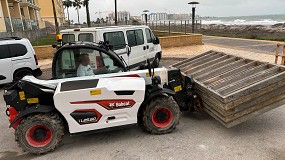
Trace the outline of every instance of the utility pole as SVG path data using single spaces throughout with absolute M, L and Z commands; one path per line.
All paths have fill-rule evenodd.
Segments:
M 117 0 L 115 0 L 115 25 L 118 25 L 118 21 L 117 18 L 118 20 L 117 15 Z
M 52 0 L 53 10 L 54 17 L 55 23 L 56 34 L 59 34 L 59 28 L 57 18 L 56 10 L 54 0 Z

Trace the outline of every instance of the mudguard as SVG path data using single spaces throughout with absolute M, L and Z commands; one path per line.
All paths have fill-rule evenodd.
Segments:
M 48 113 L 56 109 L 52 106 L 42 105 L 38 105 L 30 107 L 19 113 L 11 123 L 9 127 L 10 129 L 19 119 L 20 121 L 20 119 L 32 114 L 39 113 Z
M 175 92 L 171 90 L 166 88 L 162 88 L 158 87 L 159 88 L 153 91 L 150 90 L 149 93 L 148 92 L 144 102 L 143 101 L 143 105 L 147 103 L 153 98 L 160 95 L 166 94 L 171 96 L 175 95 Z

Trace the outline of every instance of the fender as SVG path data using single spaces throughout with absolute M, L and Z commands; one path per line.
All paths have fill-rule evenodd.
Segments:
M 38 105 L 30 107 L 19 113 L 11 123 L 9 127 L 10 128 L 19 120 L 29 115 L 37 113 L 48 113 L 56 109 L 52 106 L 42 105 Z
M 160 95 L 166 94 L 172 96 L 176 94 L 175 92 L 171 90 L 166 88 L 161 88 L 159 87 L 155 90 L 150 90 L 146 91 L 149 93 L 146 94 L 146 98 L 142 105 L 145 105 L 147 103 L 153 98 Z

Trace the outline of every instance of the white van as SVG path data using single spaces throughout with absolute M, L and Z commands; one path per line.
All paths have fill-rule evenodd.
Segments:
M 114 51 L 120 56 L 122 56 L 130 68 L 138 67 L 139 66 L 144 65 L 147 59 L 153 60 L 153 66 L 158 68 L 162 54 L 161 47 L 159 43 L 159 38 L 155 37 L 151 30 L 148 26 L 109 26 L 105 27 L 81 28 L 63 30 L 59 33 L 62 35 L 62 39 L 63 43 L 73 42 L 78 41 L 83 41 L 99 43 L 101 41 L 108 42 L 112 46 Z
M 26 75 L 30 75 L 39 76 L 43 73 L 42 72 L 39 67 L 35 52 L 29 40 L 25 38 L 11 37 L 7 37 L 5 38 L 0 38 L 0 84 L 11 83 L 9 82 L 15 81 L 20 79 Z

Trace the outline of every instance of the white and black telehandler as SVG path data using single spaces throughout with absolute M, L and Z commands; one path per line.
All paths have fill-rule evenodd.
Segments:
M 32 76 L 27 76 L 11 85 L 5 88 L 4 99 L 7 106 L 6 114 L 9 116 L 10 126 L 15 129 L 15 139 L 23 150 L 35 154 L 42 154 L 54 150 L 61 142 L 64 135 L 64 131 L 68 130 L 70 134 L 88 133 L 91 131 L 98 131 L 137 124 L 144 130 L 154 134 L 164 134 L 173 131 L 178 124 L 181 111 L 193 111 L 200 108 L 199 99 L 193 89 L 194 83 L 191 77 L 181 75 L 180 70 L 175 68 L 151 68 L 151 63 L 147 61 L 146 69 L 133 71 L 129 71 L 124 60 L 111 50 L 107 44 L 98 44 L 90 43 L 77 42 L 73 43 L 69 43 L 59 48 L 54 55 L 52 67 L 52 79 L 48 80 L 39 80 Z M 90 66 L 94 71 L 94 75 L 79 77 L 77 75 L 77 69 L 80 64 L 80 54 L 89 54 Z

